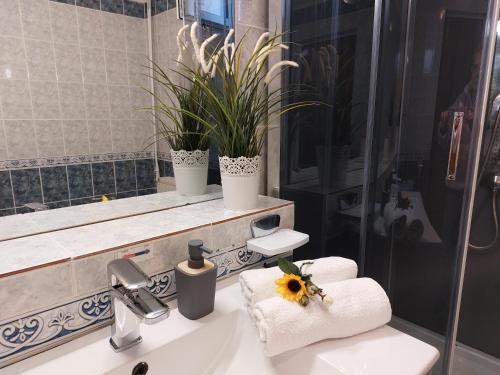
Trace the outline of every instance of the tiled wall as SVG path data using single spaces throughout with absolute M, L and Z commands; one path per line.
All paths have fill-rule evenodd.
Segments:
M 245 245 L 247 240 L 251 238 L 250 221 L 274 213 L 281 215 L 280 226 L 284 228 L 294 228 L 294 208 L 292 203 L 278 208 L 268 209 L 254 214 L 212 224 L 138 244 L 93 255 L 75 258 L 71 260 L 6 277 L 0 278 L 0 301 L 10 301 L 3 304 L 0 310 L 0 368 L 23 358 L 48 349 L 52 346 L 71 340 L 81 334 L 110 323 L 111 314 L 106 267 L 108 262 L 125 254 L 138 252 L 148 249 L 150 254 L 133 259 L 151 278 L 149 288 L 152 293 L 160 298 L 175 297 L 174 265 L 186 259 L 187 244 L 190 239 L 201 239 L 207 247 L 217 251 L 209 258 L 218 265 L 218 277 L 223 278 L 241 271 L 246 268 L 259 266 L 270 259 L 248 250 Z M 17 334 L 21 331 L 25 334 L 21 337 Z
M 81 203 L 93 196 L 105 191 L 121 196 L 133 195 L 133 190 L 155 188 L 150 179 L 152 171 L 142 171 L 153 166 L 151 148 L 147 148 L 154 131 L 150 114 L 135 109 L 151 105 L 150 96 L 141 88 L 149 85 L 144 66 L 147 62 L 147 26 L 145 4 L 129 0 L 75 0 L 18 0 L 0 1 L 0 121 L 0 214 L 14 213 L 24 203 L 38 201 L 54 206 Z M 109 172 L 104 180 L 99 176 Z

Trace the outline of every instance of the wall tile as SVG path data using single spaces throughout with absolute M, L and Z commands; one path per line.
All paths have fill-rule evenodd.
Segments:
M 64 139 L 64 143 L 65 147 L 66 155 L 85 155 L 89 154 L 89 139 L 87 125 L 87 120 L 63 120 Z
M 96 203 L 97 200 L 95 198 L 91 197 L 85 197 L 87 198 L 71 199 L 70 201 L 70 205 L 73 206 L 84 205 L 92 203 Z
M 107 163 L 92 163 L 92 172 L 94 188 L 94 194 L 98 196 L 100 195 L 114 193 L 116 192 L 115 181 L 114 166 L 112 162 Z
M 99 48 L 81 48 L 81 57 L 84 83 L 98 83 L 102 84 L 106 82 L 106 70 L 105 65 L 104 50 Z
M 249 25 L 262 28 L 268 28 L 268 0 L 236 0 L 235 9 L 235 17 L 238 22 Z
M 127 56 L 125 52 L 119 51 L 109 50 L 105 50 L 105 58 L 106 72 L 107 80 L 108 84 L 128 84 L 127 60 Z
M 147 55 L 140 53 L 136 53 L 130 52 L 127 53 L 128 63 L 128 72 L 129 84 L 141 87 L 145 87 L 149 88 L 149 80 L 148 76 L 149 72 Z
M 103 37 L 100 11 L 95 10 L 81 7 L 77 7 L 78 27 L 78 32 L 80 44 L 83 46 L 92 47 L 96 47 L 103 48 Z
M 4 123 L 5 133 L 7 144 L 8 159 L 12 160 L 36 158 L 38 155 L 34 128 L 32 120 L 5 120 Z
M 57 77 L 59 82 L 71 82 L 82 83 L 82 67 L 81 62 L 80 49 L 78 45 L 74 44 L 55 44 L 54 46 L 56 59 Z
M 26 64 L 25 54 L 23 44 L 23 40 L 19 38 L 14 38 L 0 37 L 0 78 L 9 79 L 27 79 Z
M 69 187 L 70 199 L 89 197 L 93 196 L 92 181 L 90 164 L 79 164 L 77 165 L 68 165 L 67 168 Z
M 49 12 L 48 1 L 44 0 L 23 0 L 19 2 L 21 6 L 21 15 L 24 37 L 32 39 L 47 40 L 48 42 L 51 38 L 49 19 Z
M 42 195 L 39 168 L 34 169 L 24 169 L 11 171 L 11 176 L 16 207 L 19 207 L 29 203 L 35 202 L 42 203 Z
M 155 188 L 152 188 L 148 189 L 138 190 L 137 193 L 138 196 L 142 196 L 146 195 L 155 194 L 157 193 L 157 189 Z
M 130 105 L 129 92 L 129 86 L 122 86 L 108 85 L 108 91 L 110 106 L 110 119 L 130 119 L 131 117 Z
M 60 82 L 58 86 L 59 90 L 59 94 L 61 109 L 61 115 L 62 119 L 83 119 L 86 117 L 85 110 L 85 103 L 84 96 L 83 85 L 79 83 L 64 83 Z
M 49 167 L 40 169 L 43 193 L 45 202 L 51 202 L 69 200 L 68 184 L 67 175 L 65 166 L 58 166 L 56 167 Z
M 115 252 L 109 252 L 103 254 L 72 261 L 75 278 L 76 294 L 80 296 L 90 293 L 96 292 L 108 286 L 107 271 L 107 264 L 115 259 Z
M 68 207 L 70 206 L 70 202 L 69 200 L 66 200 L 62 201 L 45 203 L 49 208 L 50 209 L 54 209 Z
M 76 0 L 76 5 L 82 7 L 90 8 L 91 9 L 100 10 L 100 0 Z
M 123 14 L 123 0 L 101 0 L 101 10 L 107 12 L 109 12 L 117 14 Z
M 49 1 L 60 3 L 62 4 L 75 5 L 75 0 L 51 0 Z
M 2 217 L 14 215 L 16 214 L 16 210 L 14 209 L 0 209 L 0 217 Z
M 116 187 L 118 192 L 120 192 L 136 190 L 136 179 L 135 164 L 133 160 L 129 160 L 125 161 L 119 161 L 115 162 Z
M 48 307 L 56 303 L 69 300 L 73 297 L 73 287 L 71 270 L 69 262 L 61 265 L 51 266 L 1 279 L 0 280 L 0 300 L 10 302 L 7 304 L 3 304 L 0 314 L 0 320 L 18 315 L 22 311 L 30 311 L 44 307 Z
M 145 4 L 138 2 L 130 0 L 123 0 L 124 6 L 124 14 L 128 16 L 134 17 L 145 18 Z
M 107 49 L 126 51 L 125 34 L 125 21 L 123 17 L 119 15 L 115 14 L 107 13 L 102 14 L 103 29 L 104 47 Z
M 0 209 L 12 208 L 14 205 L 12 190 L 11 184 L 10 175 L 9 171 L 0 171 Z
M 29 86 L 27 81 L 0 80 L 0 97 L 2 110 L 4 119 L 28 119 L 32 118 L 32 115 Z
M 4 128 L 3 120 L 0 120 L 0 160 L 7 160 L 8 156 L 7 155 L 7 146 L 5 133 Z
M 2 21 L 0 24 L 0 35 L 5 36 L 11 36 L 20 37 L 22 34 L 20 13 L 18 3 L 18 1 L 0 1 L 0 18 Z
M 55 81 L 56 79 L 55 63 L 54 52 L 51 43 L 38 40 L 26 39 L 25 41 L 29 80 L 44 80 Z
M 143 120 L 134 120 L 134 128 L 135 130 L 134 135 L 136 150 L 139 151 L 148 151 L 153 150 L 154 137 L 154 125 L 153 121 Z
M 168 10 L 168 1 L 166 0 L 154 0 L 153 2 L 152 0 L 153 11 L 153 15 L 156 15 Z
M 110 124 L 108 120 L 88 120 L 88 125 L 90 148 L 90 154 L 96 154 L 109 153 L 112 149 L 111 135 L 111 131 Z
M 60 114 L 58 93 L 57 84 L 56 82 L 40 82 L 30 81 L 30 90 L 33 109 L 33 117 L 39 119 L 60 119 Z
M 130 100 L 131 116 L 133 119 L 144 120 L 151 120 L 152 116 L 151 112 L 143 110 L 145 108 L 151 107 L 151 97 L 149 93 L 142 88 L 138 87 L 130 87 Z
M 113 152 L 125 152 L 133 150 L 136 150 L 134 135 L 134 121 L 128 120 L 110 120 L 111 128 L 112 140 L 113 148 Z
M 135 190 L 131 190 L 133 191 L 122 192 L 118 192 L 117 195 L 117 199 L 121 199 L 135 197 L 137 196 L 137 191 Z
M 153 159 L 141 159 L 135 161 L 136 165 L 137 189 L 142 189 L 153 188 L 156 184 L 154 172 L 154 163 Z
M 39 157 L 52 157 L 59 156 L 64 153 L 64 145 L 62 123 L 60 120 L 34 120 L 35 131 Z
M 105 119 L 109 118 L 109 103 L 107 91 L 107 87 L 104 85 L 89 84 L 85 84 L 84 87 L 87 119 Z
M 127 52 L 134 52 L 147 53 L 147 41 L 146 20 L 138 18 L 131 17 L 127 17 L 125 21 L 125 30 L 126 40 Z
M 69 6 L 52 1 L 49 2 L 52 36 L 53 40 L 58 43 L 78 44 L 78 34 L 76 10 L 75 6 Z

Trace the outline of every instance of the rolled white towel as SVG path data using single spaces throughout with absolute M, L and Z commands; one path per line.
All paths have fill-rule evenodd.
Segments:
M 279 296 L 264 300 L 256 304 L 253 308 L 253 315 L 260 334 L 260 338 L 264 343 L 264 353 L 269 356 L 273 356 L 289 350 L 297 349 L 324 339 L 340 338 L 352 336 L 383 326 L 390 321 L 392 312 L 388 297 L 380 285 L 370 278 L 359 278 L 321 285 L 323 289 L 333 300 L 333 305 L 325 305 L 319 298 L 313 297 L 307 306 L 303 307 L 298 303 L 288 301 Z
M 242 291 L 247 304 L 251 306 L 258 302 L 268 298 L 276 296 L 276 288 L 275 281 L 284 274 L 278 267 L 272 267 L 245 271 L 241 273 L 239 279 Z M 355 278 L 358 272 L 357 265 L 354 261 L 346 258 L 338 257 L 327 257 L 318 259 L 311 261 L 315 263 L 303 267 L 303 272 L 313 274 L 312 281 L 320 287 L 324 283 Z M 312 262 L 308 260 L 294 262 L 299 267 L 305 262 Z

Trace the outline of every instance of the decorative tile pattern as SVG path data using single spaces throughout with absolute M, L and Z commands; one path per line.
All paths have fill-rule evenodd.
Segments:
M 38 312 L 20 316 L 0 322 L 0 368 L 23 358 L 46 350 L 56 342 L 60 343 L 69 341 L 82 333 L 103 325 L 110 324 L 113 313 L 111 307 L 111 298 L 107 289 L 78 300 Z M 218 279 L 222 279 L 249 267 L 254 267 L 273 258 L 268 258 L 242 247 L 237 249 L 218 254 L 208 258 L 218 265 Z M 176 283 L 173 269 L 150 276 L 148 287 L 152 294 L 161 299 L 169 299 L 175 297 L 176 289 Z

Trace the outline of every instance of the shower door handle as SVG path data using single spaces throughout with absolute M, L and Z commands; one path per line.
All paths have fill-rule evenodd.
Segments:
M 458 166 L 460 147 L 460 143 L 462 132 L 464 112 L 454 112 L 452 127 L 448 165 L 447 172 L 447 180 L 451 181 L 455 181 L 457 172 Z

